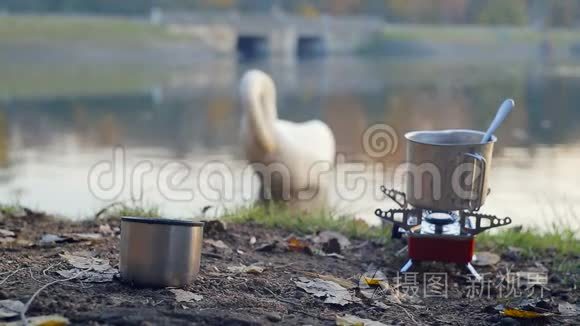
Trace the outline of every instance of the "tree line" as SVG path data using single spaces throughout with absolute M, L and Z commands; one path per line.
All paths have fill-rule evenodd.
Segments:
M 382 17 L 388 21 L 398 23 L 463 24 L 508 25 L 530 25 L 540 27 L 580 27 L 580 0 L 121 0 L 0 0 L 0 10 L 7 12 L 73 13 L 131 15 L 147 15 L 153 7 L 165 10 L 232 10 L 244 12 L 285 12 L 312 17 L 323 15 L 372 15 Z

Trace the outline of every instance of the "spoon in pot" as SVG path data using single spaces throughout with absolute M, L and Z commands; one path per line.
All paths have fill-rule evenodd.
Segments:
M 502 103 L 497 112 L 494 118 L 487 131 L 483 137 L 480 143 L 486 143 L 490 141 L 494 132 L 496 131 L 515 106 L 515 103 L 513 99 L 507 99 Z

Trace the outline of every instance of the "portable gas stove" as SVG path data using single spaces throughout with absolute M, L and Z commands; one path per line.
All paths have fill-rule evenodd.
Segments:
M 441 211 L 417 208 L 409 208 L 405 193 L 382 186 L 381 191 L 399 205 L 402 209 L 393 209 L 385 211 L 380 209 L 375 210 L 375 215 L 386 221 L 393 223 L 392 238 L 399 238 L 403 235 L 407 235 L 408 253 L 409 259 L 399 271 L 406 272 L 413 266 L 413 261 L 435 261 L 459 264 L 465 266 L 476 279 L 482 279 L 471 263 L 474 256 L 475 236 L 480 233 L 489 229 L 510 224 L 512 219 L 508 217 L 501 219 L 491 215 L 486 215 L 467 210 L 449 211 Z

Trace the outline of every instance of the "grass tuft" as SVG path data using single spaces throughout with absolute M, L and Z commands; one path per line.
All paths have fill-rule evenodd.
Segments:
M 539 250 L 554 250 L 560 254 L 576 254 L 580 253 L 580 241 L 576 236 L 577 232 L 571 229 L 554 229 L 544 232 L 532 229 L 527 229 L 511 228 L 506 230 L 495 233 L 483 233 L 478 236 L 478 244 L 482 245 L 489 248 L 494 248 L 505 249 L 509 247 L 517 247 L 523 249 L 525 254 L 532 255 Z
M 350 238 L 363 239 L 372 239 L 381 240 L 390 239 L 390 228 L 374 227 L 370 226 L 365 222 L 361 220 L 346 216 L 333 217 L 329 212 L 322 211 L 317 213 L 305 213 L 292 211 L 280 205 L 255 205 L 250 207 L 240 209 L 224 215 L 223 220 L 233 223 L 254 223 L 265 227 L 281 229 L 302 234 L 311 234 L 320 231 L 328 230 L 339 232 Z
M 8 215 L 14 215 L 21 211 L 22 210 L 22 206 L 19 204 L 15 203 L 13 204 L 0 204 L 0 213 Z
M 376 239 L 386 241 L 391 239 L 391 227 L 370 227 L 366 222 L 347 216 L 333 217 L 329 212 L 309 213 L 300 213 L 291 211 L 279 205 L 262 206 L 256 205 L 247 208 L 243 208 L 226 214 L 222 217 L 225 221 L 233 223 L 255 223 L 262 226 L 280 229 L 303 234 L 309 234 L 325 230 L 337 231 L 351 238 L 366 239 Z M 528 230 L 523 230 L 516 228 L 512 228 L 495 233 L 483 233 L 477 237 L 477 245 L 482 248 L 504 250 L 511 246 L 523 249 L 525 254 L 532 256 L 539 251 L 553 250 L 560 255 L 580 254 L 580 242 L 574 230 L 569 229 L 559 230 L 553 229 L 546 232 L 532 229 Z
M 118 203 L 114 203 L 102 209 L 96 214 L 96 218 L 102 218 L 106 219 L 113 218 L 113 219 L 118 218 L 125 216 L 138 217 L 145 217 L 152 218 L 161 217 L 161 211 L 158 206 L 149 204 L 145 205 L 139 205 L 135 203 L 129 204 L 120 203 L 120 202 Z

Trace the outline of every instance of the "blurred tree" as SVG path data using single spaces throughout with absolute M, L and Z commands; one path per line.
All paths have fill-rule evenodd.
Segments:
M 556 27 L 574 27 L 578 25 L 580 6 L 580 1 L 576 0 L 550 0 L 549 3 L 549 25 Z
M 440 0 L 438 8 L 438 22 L 443 23 L 465 23 L 466 13 L 468 5 L 468 0 Z
M 477 23 L 496 25 L 522 25 L 527 23 L 527 4 L 526 0 L 487 0 L 479 15 Z
M 568 27 L 580 26 L 580 0 L 290 0 L 122 0 L 0 0 L 0 11 L 19 12 L 81 13 L 127 15 L 148 15 L 152 7 L 164 10 L 237 10 L 244 12 L 271 12 L 280 10 L 312 17 L 327 13 L 335 15 L 361 14 L 383 17 L 391 22 L 412 23 L 445 24 L 455 23 L 524 25 L 528 22 L 539 29 L 545 26 Z
M 319 9 L 318 9 L 312 5 L 306 4 L 301 4 L 298 9 L 297 13 L 302 16 L 312 18 L 317 17 L 321 14 L 320 13 Z
M 200 3 L 201 6 L 214 9 L 230 9 L 236 7 L 238 1 L 234 0 L 202 0 Z
M 364 1 L 358 0 L 324 0 L 322 6 L 324 11 L 330 13 L 330 14 L 341 15 L 352 13 L 356 13 L 360 12 L 361 8 L 363 5 Z

